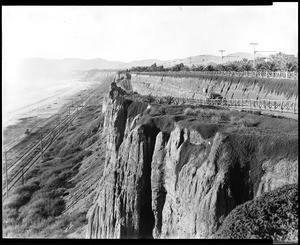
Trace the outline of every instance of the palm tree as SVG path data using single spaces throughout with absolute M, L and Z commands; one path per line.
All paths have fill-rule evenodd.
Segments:
M 266 66 L 265 67 L 265 63 L 256 63 L 255 66 L 255 70 L 260 71 L 264 71 L 268 70 Z
M 241 66 L 240 67 L 242 71 L 250 71 L 252 70 L 252 66 L 249 60 L 245 59 L 244 58 L 241 62 Z
M 291 71 L 298 72 L 298 63 L 294 62 L 288 62 L 286 65 L 287 71 L 293 72 Z
M 265 64 L 267 69 L 270 71 L 275 72 L 281 70 L 276 62 L 272 61 L 267 61 Z
M 205 67 L 205 71 L 214 71 L 215 70 L 213 66 L 211 65 L 209 65 Z

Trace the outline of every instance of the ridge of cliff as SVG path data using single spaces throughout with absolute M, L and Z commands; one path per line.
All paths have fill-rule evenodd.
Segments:
M 298 121 L 240 112 L 233 112 L 205 106 L 200 107 L 160 105 L 134 101 L 130 96 L 115 98 L 106 97 L 103 102 L 102 111 L 105 115 L 103 132 L 107 139 L 105 165 L 103 175 L 99 180 L 98 191 L 92 207 L 88 213 L 88 224 L 86 237 L 91 238 L 208 238 L 216 232 L 230 212 L 238 206 L 263 194 L 289 184 L 298 183 Z M 115 81 L 122 89 L 130 91 L 128 77 Z

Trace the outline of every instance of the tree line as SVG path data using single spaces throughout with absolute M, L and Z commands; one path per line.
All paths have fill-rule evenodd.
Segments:
M 223 64 L 210 65 L 197 65 L 187 66 L 182 63 L 169 67 L 165 67 L 162 65 L 159 66 L 155 63 L 150 66 L 140 66 L 132 67 L 126 71 L 145 72 L 152 72 L 175 71 L 233 71 L 237 72 L 252 71 L 264 71 L 275 72 L 279 71 L 284 72 L 298 72 L 298 59 L 280 52 L 276 54 L 272 55 L 268 58 L 255 58 L 255 67 L 253 67 L 253 60 L 243 59 L 239 61 L 230 61 Z

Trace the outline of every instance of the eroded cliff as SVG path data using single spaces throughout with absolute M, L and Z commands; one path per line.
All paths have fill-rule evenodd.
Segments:
M 207 238 L 214 234 L 222 224 L 224 219 L 235 207 L 267 192 L 287 184 L 298 183 L 298 126 L 296 120 L 274 118 L 241 112 L 232 112 L 202 107 L 202 109 L 190 108 L 186 106 L 174 106 L 150 105 L 127 98 L 105 98 L 102 109 L 105 114 L 104 131 L 107 141 L 105 166 L 103 175 L 99 182 L 98 192 L 93 206 L 88 212 L 87 238 Z M 221 122 L 216 122 L 217 117 L 222 118 Z M 126 84 L 122 87 L 126 89 Z
M 258 99 L 281 100 L 298 100 L 298 81 L 284 80 L 279 80 L 273 79 L 273 80 L 235 77 L 222 77 L 204 76 L 206 75 L 196 77 L 168 75 L 155 75 L 131 74 L 130 78 L 126 78 L 131 81 L 133 90 L 143 95 L 150 94 L 157 96 L 166 96 L 183 97 L 199 99 L 206 97 L 203 89 L 221 94 L 225 99 Z

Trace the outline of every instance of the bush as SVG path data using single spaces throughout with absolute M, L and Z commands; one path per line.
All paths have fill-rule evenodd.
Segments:
M 173 103 L 174 101 L 174 97 L 170 96 L 168 96 L 164 97 L 164 98 L 167 104 L 169 104 L 169 105 Z
M 144 97 L 143 101 L 147 103 L 151 103 L 155 101 L 155 98 L 150 94 L 148 94 L 148 95 Z
M 60 153 L 59 153 L 61 157 L 66 157 L 68 155 L 72 154 L 76 152 L 81 151 L 81 148 L 79 147 L 73 147 L 70 145 L 65 145 L 60 151 Z
M 57 198 L 51 199 L 47 197 L 43 196 L 42 195 L 39 199 L 32 203 L 31 203 L 30 207 L 26 207 L 26 208 L 22 210 L 21 214 L 23 219 L 23 224 L 25 224 L 29 226 L 33 224 L 42 223 L 49 218 L 57 217 L 58 216 L 62 213 L 65 208 L 65 201 L 61 198 Z
M 243 125 L 245 127 L 255 127 L 259 125 L 259 122 L 257 120 L 253 119 L 249 118 L 251 119 L 241 118 L 242 119 L 238 120 L 238 123 Z
M 195 109 L 194 109 L 190 107 L 186 108 L 185 107 L 183 114 L 186 116 L 196 116 L 198 114 Z
M 230 121 L 230 117 L 229 113 L 224 112 L 220 112 L 220 117 L 221 121 L 228 122 Z
M 292 185 L 288 185 L 269 192 L 263 195 L 236 207 L 225 219 L 224 222 L 215 235 L 215 238 L 230 239 L 249 239 L 253 238 L 266 239 L 272 239 L 276 242 L 298 242 L 295 235 L 298 231 L 298 187 L 296 183 Z
M 16 188 L 12 195 L 6 201 L 4 206 L 7 208 L 12 209 L 18 209 L 23 206 L 29 202 L 34 192 L 39 189 L 39 182 L 35 181 L 31 181 L 22 186 Z
M 86 141 L 83 146 L 83 148 L 86 148 L 94 144 L 99 138 L 99 136 L 97 135 L 95 135 L 93 136 Z

